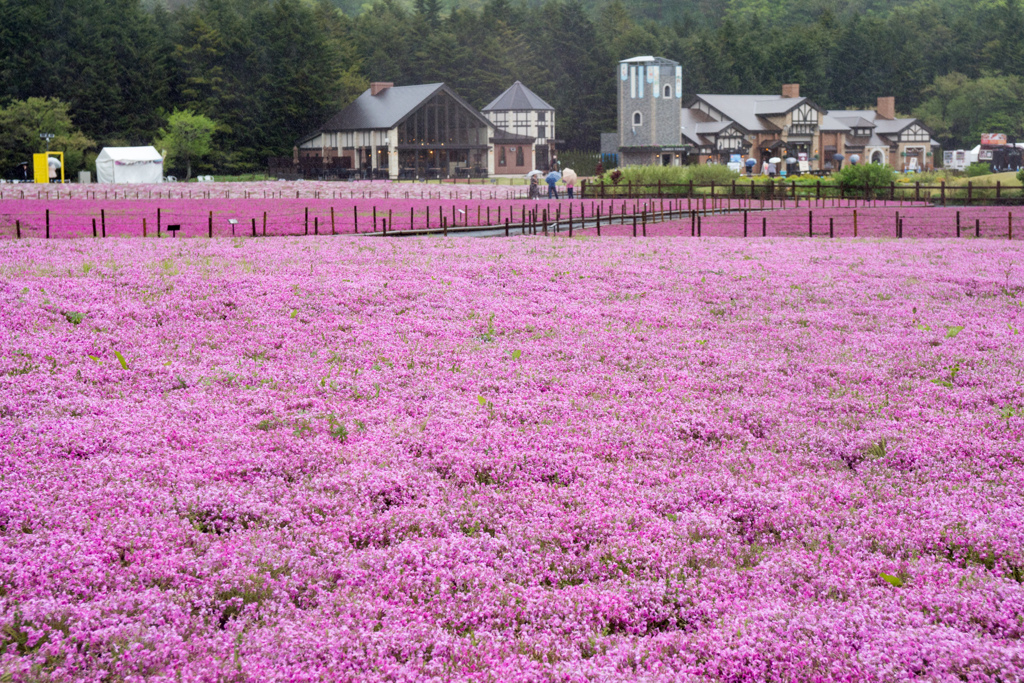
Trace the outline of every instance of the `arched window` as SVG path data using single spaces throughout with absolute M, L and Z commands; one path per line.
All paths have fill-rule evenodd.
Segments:
M 671 89 L 671 85 L 665 85 L 664 88 L 664 97 L 667 98 L 671 98 L 672 94 Z
M 638 126 L 642 125 L 642 114 L 639 112 L 634 112 L 633 117 L 633 125 Z
M 872 164 L 883 164 L 884 162 L 882 153 L 879 151 L 875 151 L 872 156 Z

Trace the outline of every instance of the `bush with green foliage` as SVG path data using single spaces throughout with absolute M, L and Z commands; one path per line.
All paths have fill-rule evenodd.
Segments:
M 843 189 L 862 189 L 866 187 L 874 189 L 890 186 L 896 179 L 896 172 L 891 166 L 878 164 L 851 165 L 844 166 L 838 173 L 833 174 L 833 178 Z
M 185 169 L 185 181 L 191 177 L 192 165 L 193 161 L 200 159 L 212 151 L 212 138 L 217 126 L 215 122 L 204 116 L 189 110 L 175 110 L 168 118 L 166 129 L 161 128 L 155 145 L 158 149 L 167 151 L 167 164 Z
M 686 169 L 688 181 L 692 180 L 696 184 L 709 184 L 713 182 L 717 184 L 728 183 L 740 177 L 740 174 L 721 164 L 697 164 L 695 165 L 680 167 Z
M 616 184 L 620 187 L 647 187 L 651 188 L 671 186 L 687 185 L 692 181 L 694 185 L 727 184 L 739 178 L 740 174 L 733 171 L 726 166 L 716 164 L 710 165 L 700 164 L 685 166 L 625 166 L 603 174 L 595 179 L 595 183 L 599 184 L 603 181 L 608 187 Z M 617 183 L 613 183 L 612 176 L 616 172 L 620 174 Z
M 989 163 L 985 162 L 972 162 L 965 170 L 966 177 L 977 177 L 991 174 L 991 168 Z
M 83 134 L 72 122 L 69 104 L 58 99 L 31 97 L 23 101 L 15 101 L 0 110 L 0 174 L 7 174 L 21 161 L 31 161 L 30 154 L 46 152 L 46 142 L 38 136 L 43 132 L 53 133 L 55 137 L 50 141 L 49 150 L 62 152 L 64 159 L 64 174 L 66 178 L 84 168 L 86 150 L 94 146 L 94 142 Z
M 1018 171 L 1016 176 L 1018 180 L 1019 181 L 1024 185 L 1024 168 L 1023 168 L 1019 170 Z

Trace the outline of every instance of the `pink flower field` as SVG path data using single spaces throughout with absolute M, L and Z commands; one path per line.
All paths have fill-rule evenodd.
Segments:
M 1018 239 L 723 239 L 709 215 L 704 239 L 543 239 L 284 237 L 277 239 L 3 239 L 0 252 L 0 678 L 4 681 L 1017 681 L 1024 680 L 1024 251 Z

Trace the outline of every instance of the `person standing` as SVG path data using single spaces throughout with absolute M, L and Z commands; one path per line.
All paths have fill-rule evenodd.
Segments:
M 571 201 L 574 197 L 574 182 L 575 178 L 570 178 L 566 181 L 567 191 L 567 196 Z
M 548 175 L 546 179 L 549 187 L 548 194 L 548 199 L 559 199 L 558 193 L 556 185 L 558 179 L 553 171 L 552 173 Z

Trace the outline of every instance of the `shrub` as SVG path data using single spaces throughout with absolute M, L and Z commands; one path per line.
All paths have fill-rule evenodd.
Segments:
M 705 185 L 713 182 L 717 184 L 727 184 L 741 176 L 724 165 L 701 165 L 684 166 L 625 166 L 595 178 L 595 184 L 605 183 L 607 193 L 614 185 L 623 186 L 655 188 L 660 184 L 664 186 L 677 186 L 688 184 L 691 180 L 696 185 Z
M 837 173 L 833 174 L 833 178 L 843 189 L 862 189 L 866 186 L 873 189 L 886 187 L 895 182 L 896 174 L 892 166 L 876 164 L 866 164 L 862 165 L 847 165 Z
M 974 162 L 967 167 L 964 174 L 968 177 L 976 177 L 991 174 L 991 168 L 989 164 L 985 162 Z
M 1024 168 L 1023 168 L 1019 170 L 1016 176 L 1019 182 L 1020 181 L 1024 186 Z
M 740 177 L 739 173 L 733 171 L 724 165 L 716 164 L 709 165 L 702 164 L 682 167 L 676 167 L 686 169 L 687 181 L 691 180 L 696 184 L 709 184 L 713 182 L 717 184 L 728 183 Z

